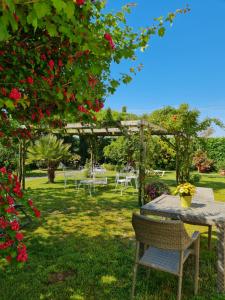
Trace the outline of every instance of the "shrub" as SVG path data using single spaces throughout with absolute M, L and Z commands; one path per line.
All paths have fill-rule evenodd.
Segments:
M 159 181 L 156 181 L 146 184 L 145 189 L 145 193 L 146 197 L 145 197 L 147 201 L 144 202 L 149 202 L 149 201 L 154 199 L 158 197 L 163 194 L 170 194 L 170 190 L 168 186 L 168 185 L 163 182 Z
M 189 182 L 193 184 L 195 184 L 199 182 L 200 182 L 201 178 L 201 175 L 199 174 L 192 174 L 190 177 L 190 178 Z
M 116 168 L 116 166 L 112 164 L 108 163 L 104 163 L 103 166 L 107 171 L 114 171 Z
M 217 170 L 225 170 L 225 160 L 221 161 L 220 161 L 216 164 Z
M 198 172 L 203 173 L 212 171 L 212 170 L 214 166 L 214 162 L 213 160 L 208 158 L 207 153 L 201 150 L 197 150 L 193 158 L 193 162 L 195 166 L 198 170 Z

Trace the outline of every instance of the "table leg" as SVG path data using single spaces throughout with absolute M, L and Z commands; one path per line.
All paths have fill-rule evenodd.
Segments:
M 217 249 L 218 254 L 217 269 L 217 286 L 218 292 L 223 293 L 225 293 L 225 224 L 218 224 L 217 227 L 217 235 L 218 239 L 217 244 L 218 242 Z

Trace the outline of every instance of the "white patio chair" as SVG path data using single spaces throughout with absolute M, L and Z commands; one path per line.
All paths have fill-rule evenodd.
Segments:
M 115 189 L 116 191 L 119 185 L 120 185 L 121 196 L 123 194 L 123 190 L 125 190 L 129 185 L 133 185 L 131 183 L 131 179 L 129 178 L 127 178 L 127 174 L 125 173 L 117 173 L 116 176 L 115 180 L 116 184 Z

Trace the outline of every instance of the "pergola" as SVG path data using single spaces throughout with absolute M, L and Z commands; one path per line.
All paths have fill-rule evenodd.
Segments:
M 118 121 L 110 125 L 105 125 L 99 128 L 96 124 L 69 123 L 65 127 L 65 132 L 66 134 L 82 136 L 116 136 L 131 135 L 137 133 L 139 134 L 140 141 L 139 146 L 140 156 L 139 161 L 138 194 L 138 201 L 140 206 L 144 204 L 144 185 L 143 185 L 145 174 L 145 167 L 144 162 L 146 153 L 145 148 L 145 144 L 144 133 L 147 132 L 152 135 L 160 135 L 160 136 L 168 134 L 166 130 L 154 124 L 148 122 L 144 120 L 132 120 L 130 121 Z

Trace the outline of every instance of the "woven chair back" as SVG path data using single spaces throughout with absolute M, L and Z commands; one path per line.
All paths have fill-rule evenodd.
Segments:
M 187 248 L 191 241 L 191 239 L 185 230 L 183 222 L 178 220 L 156 220 L 134 213 L 132 219 L 132 224 L 135 232 L 136 240 L 147 245 L 163 249 L 172 250 L 183 250 Z

